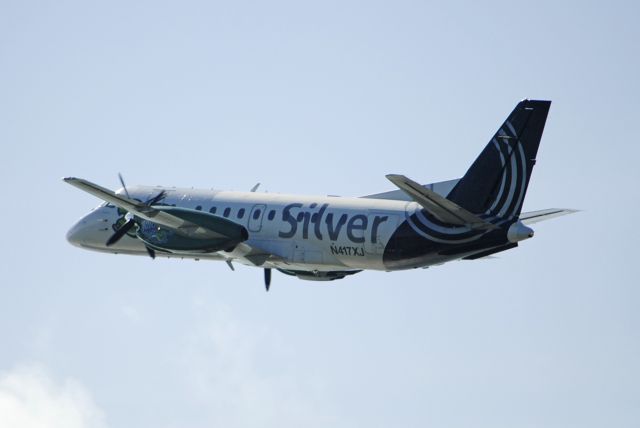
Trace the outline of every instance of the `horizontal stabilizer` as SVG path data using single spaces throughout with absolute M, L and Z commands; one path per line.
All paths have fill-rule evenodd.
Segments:
M 551 219 L 557 217 L 566 215 L 574 213 L 580 210 L 568 209 L 554 209 L 556 208 L 523 213 L 519 217 L 520 221 L 527 225 Z
M 422 186 L 418 183 L 402 175 L 388 174 L 387 178 L 431 214 L 439 220 L 445 223 L 458 226 L 466 226 L 475 229 L 496 229 L 499 227 L 487 222 L 456 204 L 440 195 Z
M 452 180 L 423 184 L 422 187 L 426 188 L 444 197 L 446 197 L 459 181 L 459 179 L 454 179 Z M 413 200 L 408 194 L 401 190 L 394 190 L 391 191 L 363 196 L 360 197 L 362 198 L 407 201 Z

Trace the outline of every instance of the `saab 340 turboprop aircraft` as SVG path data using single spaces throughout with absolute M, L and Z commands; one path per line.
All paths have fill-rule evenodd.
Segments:
M 550 106 L 550 101 L 524 100 L 518 104 L 462 178 L 444 182 L 422 185 L 402 175 L 386 175 L 400 190 L 360 197 L 305 196 L 257 193 L 255 187 L 249 192 L 186 189 L 151 186 L 126 187 L 121 177 L 122 189 L 115 192 L 80 178 L 64 178 L 67 182 L 105 201 L 78 222 L 67 234 L 68 242 L 80 247 L 110 253 L 218 260 L 226 261 L 233 270 L 232 261 L 263 268 L 266 288 L 270 285 L 272 269 L 307 280 L 336 280 L 366 269 L 388 271 L 427 267 L 459 259 L 474 260 L 516 247 L 520 241 L 533 237 L 534 232 L 526 225 L 573 212 L 567 209 L 550 209 L 525 213 L 521 210 Z

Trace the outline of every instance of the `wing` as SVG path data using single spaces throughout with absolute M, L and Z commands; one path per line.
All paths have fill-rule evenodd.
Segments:
M 84 191 L 127 211 L 136 216 L 141 218 L 177 231 L 182 235 L 186 237 L 202 239 L 215 239 L 226 238 L 229 236 L 223 232 L 214 230 L 198 221 L 197 216 L 190 216 L 194 219 L 185 219 L 183 214 L 180 216 L 170 213 L 169 211 L 180 212 L 172 207 L 161 208 L 147 205 L 143 203 L 117 194 L 111 190 L 80 178 L 70 177 L 62 179 L 66 182 Z
M 231 258 L 240 258 L 246 260 L 255 266 L 262 266 L 268 262 L 286 262 L 285 258 L 270 251 L 264 249 L 253 243 L 242 242 L 236 246 L 233 252 L 230 253 Z
M 555 209 L 548 209 L 536 211 L 521 213 L 519 217 L 522 222 L 527 225 L 550 219 L 557 217 L 566 215 L 574 213 L 580 210 L 568 209 Z

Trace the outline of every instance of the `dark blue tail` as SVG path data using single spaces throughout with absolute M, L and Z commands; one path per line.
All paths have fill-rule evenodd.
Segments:
M 517 218 L 520 213 L 533 167 L 536 161 L 536 157 L 551 101 L 525 100 L 519 103 L 463 177 L 446 197 L 472 213 L 509 219 Z

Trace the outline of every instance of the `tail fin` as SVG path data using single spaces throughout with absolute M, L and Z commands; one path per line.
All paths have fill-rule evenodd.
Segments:
M 536 160 L 536 156 L 551 102 L 549 101 L 524 100 L 519 103 L 463 177 L 446 198 L 475 214 L 484 214 L 508 219 L 515 218 L 520 214 L 531 173 Z

